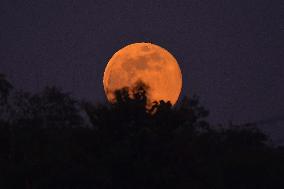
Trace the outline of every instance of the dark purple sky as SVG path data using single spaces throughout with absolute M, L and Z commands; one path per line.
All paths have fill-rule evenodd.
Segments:
M 230 120 L 237 122 L 284 119 L 284 50 L 283 46 L 284 30 L 284 5 L 283 0 L 243 0 L 227 1 L 219 0 L 153 1 L 120 1 L 70 0 L 0 0 L 0 72 L 6 74 L 16 87 L 32 91 L 37 91 L 47 85 L 56 85 L 78 97 L 94 101 L 101 101 L 105 99 L 102 84 L 103 70 L 108 60 L 116 50 L 132 42 L 151 42 L 159 45 L 169 50 L 177 59 L 182 69 L 184 82 L 182 95 L 195 93 L 201 97 L 203 104 L 211 110 L 210 119 L 215 122 Z M 265 127 L 273 128 L 273 132 L 284 138 L 283 121 L 269 124 Z

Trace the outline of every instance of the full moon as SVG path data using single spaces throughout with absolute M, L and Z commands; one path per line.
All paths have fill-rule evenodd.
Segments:
M 149 43 L 135 43 L 128 45 L 119 50 L 112 56 L 107 65 L 104 72 L 103 81 L 104 88 L 107 98 L 111 103 L 115 101 L 115 97 L 114 92 L 119 89 L 126 87 L 132 89 L 138 82 L 142 82 L 148 86 L 147 97 L 150 103 L 161 100 L 170 101 L 173 106 L 176 103 L 180 94 L 182 86 L 182 76 L 180 68 L 176 60 L 172 54 L 165 49 L 157 45 Z

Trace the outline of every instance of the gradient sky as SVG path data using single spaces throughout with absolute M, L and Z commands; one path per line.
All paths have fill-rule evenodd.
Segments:
M 149 42 L 157 44 L 169 50 L 177 59 L 182 70 L 184 82 L 182 96 L 188 94 L 196 94 L 200 96 L 203 104 L 211 111 L 210 120 L 214 122 L 223 122 L 229 120 L 235 122 L 260 121 L 280 140 L 284 139 L 283 121 L 284 117 L 284 50 L 283 46 L 284 30 L 284 5 L 283 0 L 241 0 L 229 1 L 219 0 L 155 1 L 130 1 L 60 0 L 43 0 L 39 1 L 23 0 L 0 0 L 0 72 L 6 74 L 16 87 L 32 91 L 38 91 L 46 85 L 56 85 L 78 97 L 94 101 L 101 101 L 105 100 L 102 82 L 103 72 L 107 62 L 115 51 L 128 44 L 135 42 Z

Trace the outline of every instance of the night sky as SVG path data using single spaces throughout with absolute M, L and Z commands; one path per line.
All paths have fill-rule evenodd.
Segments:
M 107 62 L 116 51 L 126 45 L 135 42 L 150 42 L 162 46 L 171 52 L 179 62 L 183 75 L 183 87 L 182 96 L 196 94 L 201 97 L 202 104 L 210 110 L 211 114 L 209 120 L 215 123 L 224 122 L 231 120 L 235 123 L 252 122 L 261 122 L 261 126 L 271 133 L 276 141 L 284 143 L 284 129 L 283 125 L 284 115 L 284 46 L 284 5 L 283 0 L 245 0 L 225 1 L 221 0 L 153 1 L 131 1 L 59 0 L 43 0 L 39 1 L 23 0 L 0 0 L 0 72 L 5 74 L 12 83 L 18 88 L 34 92 L 41 90 L 45 85 L 55 85 L 77 97 L 95 102 L 105 100 L 102 82 L 103 72 Z

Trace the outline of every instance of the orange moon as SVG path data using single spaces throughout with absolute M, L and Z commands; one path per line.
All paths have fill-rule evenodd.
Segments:
M 182 76 L 180 68 L 176 60 L 172 54 L 165 49 L 157 45 L 149 43 L 134 43 L 129 45 L 128 45 L 119 50 L 112 56 L 107 65 L 104 72 L 103 81 L 104 88 L 107 98 L 111 102 L 115 102 L 114 92 L 119 89 L 126 87 L 130 89 L 134 87 L 137 82 L 141 81 L 150 87 L 147 92 L 147 97 L 150 102 L 163 100 L 166 101 L 170 101 L 173 106 L 176 103 L 180 94 L 182 86 Z

